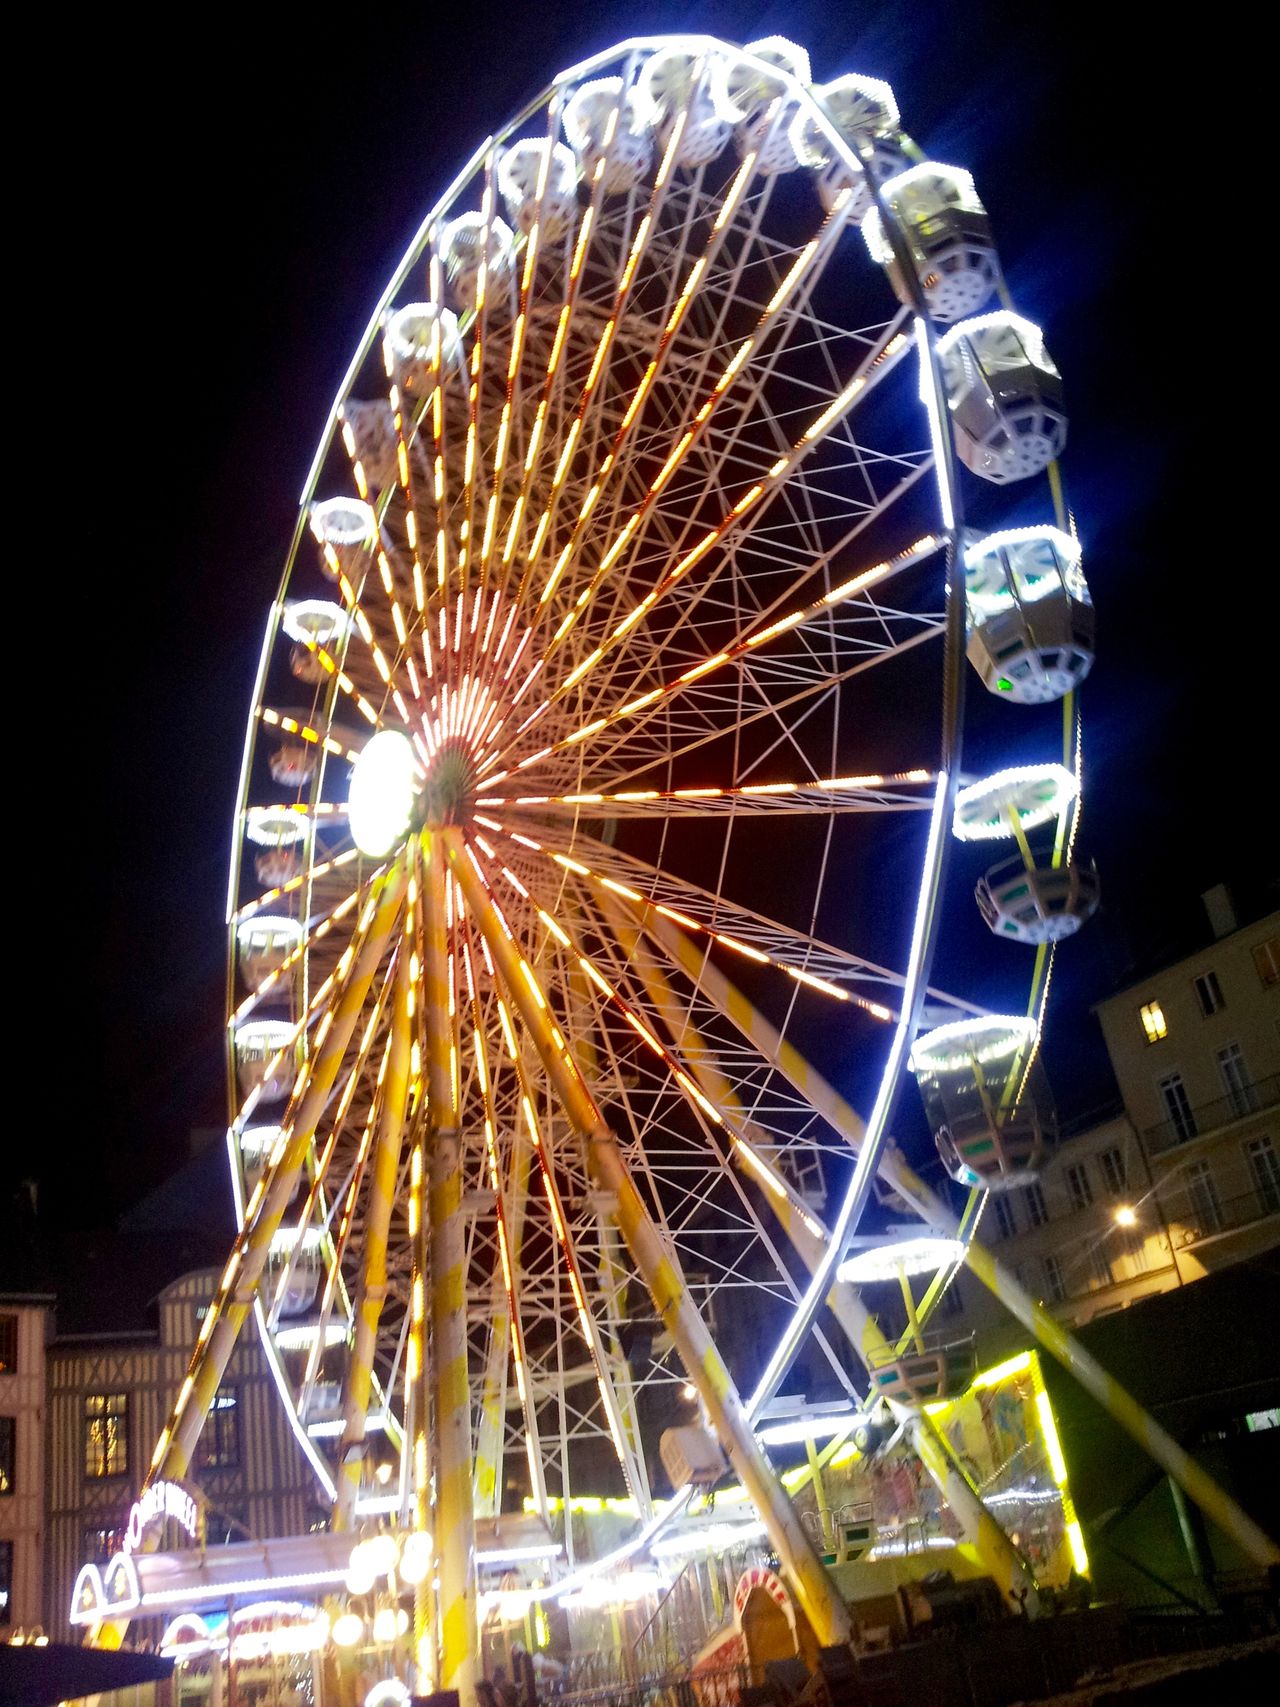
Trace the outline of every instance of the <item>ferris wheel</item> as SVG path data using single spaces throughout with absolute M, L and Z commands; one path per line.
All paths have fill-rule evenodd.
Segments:
M 509 1513 L 527 1509 L 562 1536 L 567 1571 L 591 1566 L 563 1512 L 575 1494 L 627 1493 L 645 1535 L 729 1464 L 754 1502 L 799 1601 L 824 1640 L 847 1638 L 848 1619 L 751 1426 L 800 1353 L 853 1401 L 865 1393 L 874 1324 L 840 1267 L 877 1192 L 952 1241 L 919 1302 L 923 1324 L 969 1244 L 987 1192 L 1031 1178 L 1052 1123 L 1037 1071 L 1052 950 L 1097 904 L 1096 875 L 1073 856 L 1081 780 L 1075 691 L 1093 660 L 1092 610 L 1055 466 L 1066 432 L 1059 377 L 1039 329 L 1008 304 L 984 208 L 966 171 L 928 160 L 903 132 L 891 90 L 868 76 L 815 85 L 799 46 L 672 37 L 630 42 L 568 72 L 476 153 L 424 221 L 356 350 L 315 457 L 279 596 L 271 607 L 246 740 L 230 873 L 229 1146 L 241 1230 L 152 1470 L 182 1473 L 237 1331 L 251 1311 L 297 1434 L 340 1529 L 381 1517 L 436 1537 L 436 1575 L 418 1613 L 428 1672 L 447 1684 L 473 1676 L 477 1562 Z M 1005 1016 L 931 982 L 949 845 L 999 839 L 1015 854 L 979 879 L 978 902 L 995 935 L 1028 943 L 1026 1008 Z M 962 772 L 966 652 L 998 718 L 1044 717 L 1043 756 L 977 776 Z M 909 1071 L 918 1079 L 945 1164 L 969 1196 L 958 1224 L 891 1143 L 894 1098 Z

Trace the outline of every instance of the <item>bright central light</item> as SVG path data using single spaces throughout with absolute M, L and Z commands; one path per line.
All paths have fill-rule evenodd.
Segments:
M 863 1284 L 896 1279 L 902 1274 L 934 1273 L 961 1260 L 966 1248 L 964 1241 L 943 1236 L 919 1235 L 879 1243 L 871 1247 L 853 1251 L 839 1266 L 837 1273 L 839 1280 Z
M 1126 1228 L 1130 1228 L 1136 1225 L 1137 1217 L 1135 1210 L 1131 1206 L 1121 1204 L 1114 1211 L 1114 1219 L 1117 1225 Z
M 417 794 L 416 780 L 417 762 L 410 740 L 398 731 L 386 730 L 373 734 L 353 766 L 349 792 L 349 827 L 353 839 L 362 852 L 375 858 L 384 855 L 405 835 L 410 825 Z

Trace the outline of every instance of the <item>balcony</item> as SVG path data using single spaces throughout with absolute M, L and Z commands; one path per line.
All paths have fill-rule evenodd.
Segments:
M 1149 1154 L 1157 1155 L 1231 1124 L 1252 1114 L 1280 1105 L 1280 1074 L 1243 1086 L 1223 1096 L 1193 1108 L 1189 1106 L 1181 1113 L 1145 1129 L 1143 1138 Z
M 1214 1195 L 1207 1198 L 1192 1191 L 1178 1194 L 1178 1203 L 1165 1209 L 1170 1231 L 1180 1250 L 1224 1234 L 1249 1226 L 1280 1211 L 1280 1188 L 1265 1187 L 1222 1199 Z

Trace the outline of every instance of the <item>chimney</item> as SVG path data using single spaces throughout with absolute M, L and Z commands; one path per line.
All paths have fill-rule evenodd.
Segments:
M 1219 940 L 1235 931 L 1238 927 L 1234 904 L 1227 884 L 1217 884 L 1202 894 L 1202 899 L 1215 940 Z

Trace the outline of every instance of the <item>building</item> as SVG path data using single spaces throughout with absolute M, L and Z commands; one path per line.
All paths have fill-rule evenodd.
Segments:
M 119 1547 L 160 1432 L 187 1367 L 203 1316 L 216 1289 L 218 1270 L 204 1269 L 183 1275 L 159 1293 L 153 1329 L 59 1335 L 47 1348 L 48 1483 L 45 1627 L 61 1640 L 71 1636 L 68 1614 L 77 1573 L 86 1562 L 104 1563 Z M 314 1477 L 292 1433 L 258 1337 L 249 1326 L 239 1340 L 207 1420 L 189 1480 L 203 1495 L 205 1532 L 209 1543 L 301 1534 L 319 1522 Z
M 1222 890 L 1205 897 L 1217 934 L 1209 945 L 1116 992 L 1095 1007 L 1120 1093 L 1121 1107 L 1056 1145 L 1033 1184 L 990 1198 L 981 1234 L 1041 1302 L 1075 1326 L 1266 1252 L 1280 1243 L 1280 912 L 1237 928 Z M 961 1283 L 965 1314 L 983 1343 L 998 1345 L 1003 1311 L 967 1274 Z
M 45 1525 L 46 1341 L 52 1320 L 52 1296 L 0 1292 L 0 1640 L 12 1629 L 28 1629 L 43 1623 L 43 1566 Z

